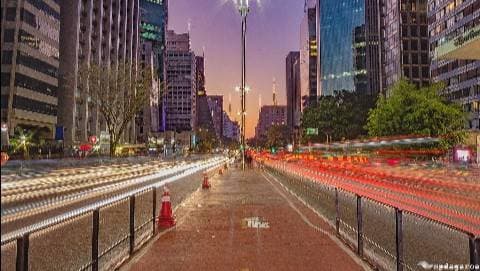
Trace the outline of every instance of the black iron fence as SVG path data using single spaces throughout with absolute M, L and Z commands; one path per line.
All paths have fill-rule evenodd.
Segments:
M 2 238 L 1 256 L 2 270 L 18 270 L 22 271 L 31 270 L 112 270 L 118 267 L 145 243 L 157 234 L 156 220 L 161 202 L 161 189 L 164 184 L 194 176 L 196 184 L 200 185 L 200 176 L 203 171 L 217 168 L 224 165 L 228 161 L 223 157 L 222 159 L 213 159 L 172 175 L 154 184 L 119 195 L 69 213 L 26 228 Z
M 282 167 L 274 167 L 263 164 L 262 167 L 279 181 L 284 186 L 325 219 L 335 230 L 337 235 L 361 257 L 380 270 L 480 270 L 480 238 L 470 233 L 430 219 L 420 215 L 402 210 L 366 197 L 306 178 L 293 172 L 289 172 Z

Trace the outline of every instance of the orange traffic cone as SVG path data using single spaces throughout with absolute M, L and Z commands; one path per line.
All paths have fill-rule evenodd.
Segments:
M 5 152 L 1 152 L 1 166 L 5 165 L 6 163 L 9 159 L 9 157 L 7 153 Z
M 162 197 L 162 206 L 160 211 L 158 223 L 158 227 L 163 229 L 171 227 L 175 225 L 175 218 L 174 218 L 171 204 L 169 190 L 165 187 L 164 189 L 164 193 Z
M 210 184 L 208 180 L 208 174 L 205 172 L 204 174 L 202 186 L 202 189 L 208 189 L 210 188 Z

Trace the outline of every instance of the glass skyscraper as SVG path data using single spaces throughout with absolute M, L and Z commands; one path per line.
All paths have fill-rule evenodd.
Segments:
M 333 95 L 334 91 L 338 90 L 361 91 L 363 92 L 367 90 L 358 88 L 365 88 L 367 84 L 361 81 L 366 80 L 366 68 L 366 64 L 358 61 L 366 62 L 365 57 L 361 56 L 365 54 L 364 46 L 365 47 L 365 0 L 323 0 L 319 2 L 319 29 L 320 35 L 319 39 L 320 43 L 320 91 L 321 95 Z
M 159 99 L 158 103 L 159 107 L 159 114 L 158 121 L 159 131 L 165 131 L 166 119 L 165 112 L 164 95 L 162 87 L 164 84 L 166 76 L 165 66 L 166 48 L 166 30 L 168 27 L 168 0 L 140 0 L 141 16 L 141 37 L 143 45 L 142 46 L 142 57 L 149 55 L 145 52 L 145 48 L 151 47 L 154 58 L 154 68 L 156 68 L 159 81 Z
M 165 36 L 166 30 L 168 23 L 168 0 L 140 0 L 141 14 L 141 36 L 142 40 L 147 41 L 152 41 L 154 50 L 158 56 L 158 74 L 161 81 L 163 81 L 164 75 L 163 66 L 163 62 L 165 51 Z

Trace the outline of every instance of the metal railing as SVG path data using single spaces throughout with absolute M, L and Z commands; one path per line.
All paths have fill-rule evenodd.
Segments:
M 190 176 L 194 176 L 199 173 L 224 165 L 228 160 L 222 156 L 205 161 L 193 163 L 176 169 L 171 169 L 163 174 L 163 178 L 151 184 L 99 201 L 95 203 L 46 220 L 1 236 L 2 249 L 1 253 L 2 261 L 2 270 L 18 270 L 22 271 L 31 270 L 110 270 L 116 268 L 132 255 L 135 251 L 156 234 L 156 225 L 157 207 L 161 200 L 158 194 L 162 186 Z M 149 176 L 155 178 L 159 176 Z M 145 176 L 138 179 L 149 177 Z
M 435 268 L 434 264 L 443 265 L 445 271 L 445 265 L 454 266 L 458 263 L 457 270 L 480 270 L 480 238 L 471 233 L 431 219 L 415 213 L 409 212 L 358 194 L 353 191 L 344 190 L 332 185 L 312 180 L 294 172 L 289 171 L 281 165 L 269 165 L 261 163 L 262 167 L 272 174 L 278 176 L 277 180 L 293 194 L 297 196 L 320 215 L 335 229 L 337 236 L 353 249 L 358 256 L 366 260 L 380 270 L 428 270 L 421 266 Z M 442 270 L 437 265 L 437 270 Z

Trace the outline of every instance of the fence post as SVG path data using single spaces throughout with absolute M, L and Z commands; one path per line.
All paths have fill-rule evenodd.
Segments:
M 363 255 L 363 227 L 362 214 L 361 197 L 360 195 L 356 195 L 357 203 L 357 208 L 356 212 L 357 220 L 357 253 L 361 258 Z
M 28 269 L 28 262 L 29 242 L 29 234 L 27 233 L 17 240 L 17 249 L 16 266 L 16 270 L 19 271 L 27 271 Z
M 134 251 L 135 243 L 135 215 L 134 217 L 135 211 L 135 195 L 131 195 L 133 196 L 130 196 L 130 212 L 129 214 L 130 218 L 129 219 L 130 223 L 130 227 L 129 242 L 130 240 L 129 254 L 132 255 Z
M 92 224 L 92 248 L 91 246 L 92 251 L 91 258 L 92 256 L 91 262 L 92 260 L 92 271 L 98 271 L 98 264 L 99 256 L 98 252 L 99 244 L 99 209 L 95 209 L 93 212 L 92 217 L 93 215 Z
M 480 238 L 472 235 L 469 237 L 469 241 L 470 259 L 470 264 L 475 266 L 480 265 Z
M 336 214 L 335 221 L 336 233 L 338 237 L 340 234 L 339 230 L 340 222 L 340 217 L 339 202 L 339 198 L 338 189 L 339 188 L 335 187 L 335 206 Z
M 157 197 L 157 191 L 156 187 L 153 187 L 152 194 L 153 192 L 153 197 L 152 195 L 153 200 L 152 216 L 153 220 L 152 227 L 152 235 L 155 235 L 156 217 Z
M 397 271 L 403 271 L 403 223 L 402 219 L 403 219 L 403 211 L 395 207 L 396 232 L 396 255 L 397 253 L 396 261 Z

